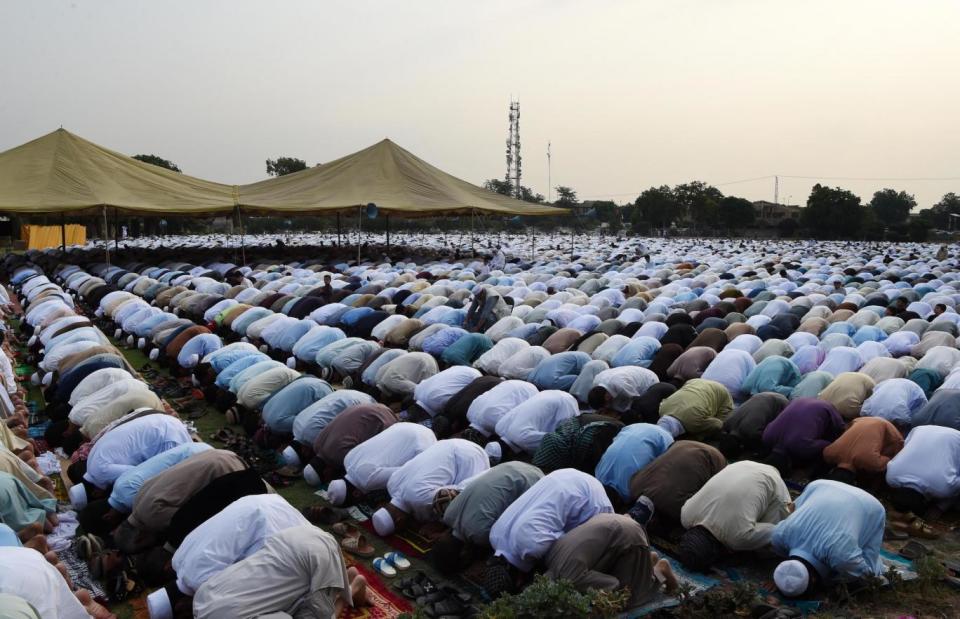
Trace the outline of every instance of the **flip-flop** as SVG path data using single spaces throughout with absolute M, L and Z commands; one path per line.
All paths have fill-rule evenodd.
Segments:
M 303 515 L 313 524 L 332 525 L 341 521 L 349 517 L 349 513 L 345 510 L 323 505 L 316 505 L 307 507 L 302 510 Z
M 362 529 L 348 522 L 337 522 L 331 526 L 331 530 L 336 534 L 346 538 L 355 538 L 363 535 Z
M 913 537 L 918 537 L 924 539 L 938 539 L 941 535 L 935 531 L 920 518 L 915 518 L 908 523 L 893 523 L 894 528 L 898 529 Z
M 342 549 L 347 552 L 363 558 L 371 557 L 376 554 L 375 548 L 367 541 L 366 536 L 362 534 L 355 537 L 346 537 L 342 539 L 341 544 Z
M 403 571 L 411 567 L 410 561 L 400 552 L 393 551 L 388 553 L 383 557 L 387 562 L 399 571 Z
M 387 558 L 379 557 L 373 560 L 372 564 L 375 570 L 385 577 L 392 578 L 397 575 L 397 571 L 389 561 Z

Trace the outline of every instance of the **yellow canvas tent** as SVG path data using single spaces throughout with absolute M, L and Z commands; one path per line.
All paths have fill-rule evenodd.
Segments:
M 25 243 L 27 249 L 45 249 L 64 245 L 63 234 L 66 234 L 66 245 L 84 245 L 86 241 L 86 227 L 82 225 L 70 224 L 62 226 L 25 225 L 21 227 L 21 233 L 20 237 Z
M 0 211 L 23 214 L 28 213 L 77 212 L 104 206 L 142 214 L 230 213 L 236 206 L 235 187 L 203 180 L 145 163 L 90 142 L 63 129 L 59 129 L 30 142 L 0 153 Z
M 475 212 L 483 214 L 504 215 L 566 215 L 567 210 L 518 200 L 478 187 L 440 170 L 386 139 L 374 145 L 326 164 L 291 174 L 239 187 L 241 207 L 245 211 L 299 213 L 315 211 L 340 211 L 374 203 L 380 211 L 406 216 L 424 216 Z

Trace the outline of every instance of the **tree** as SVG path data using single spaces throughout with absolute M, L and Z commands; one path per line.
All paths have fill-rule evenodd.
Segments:
M 635 201 L 636 210 L 634 211 L 632 225 L 637 229 L 641 218 L 656 228 L 664 228 L 670 225 L 680 214 L 680 206 L 673 191 L 668 186 L 664 185 L 659 187 L 652 187 L 642 193 Z
M 181 169 L 176 164 L 169 160 L 165 159 L 153 154 L 146 155 L 146 154 L 133 155 L 133 159 L 177 172 L 181 172 Z
M 914 196 L 903 191 L 898 192 L 889 188 L 875 192 L 869 205 L 881 226 L 893 226 L 898 225 L 906 221 L 910 212 L 917 204 Z
M 718 207 L 719 219 L 726 228 L 731 229 L 740 229 L 748 227 L 752 225 L 755 218 L 755 214 L 753 206 L 751 202 L 745 199 L 732 196 L 727 196 L 720 200 Z
M 960 196 L 952 192 L 944 195 L 942 199 L 930 209 L 927 209 L 921 212 L 921 217 L 925 218 L 932 226 L 941 229 L 960 229 L 960 218 L 950 217 L 950 215 L 960 215 Z
M 848 238 L 856 236 L 860 230 L 864 214 L 860 198 L 849 191 L 841 188 L 832 188 L 823 186 L 818 183 L 813 187 L 806 206 L 801 215 L 801 219 L 804 226 L 809 229 L 819 238 Z
M 718 205 L 724 196 L 717 188 L 700 181 L 693 182 L 677 185 L 673 191 L 677 202 L 684 214 L 685 218 L 693 224 L 695 228 L 702 225 L 711 226 L 716 225 L 719 215 L 719 209 Z
M 515 197 L 515 187 L 511 182 L 501 179 L 489 179 L 483 184 L 483 188 L 510 197 Z M 521 185 L 521 200 L 532 203 L 544 203 L 545 199 L 543 195 L 538 193 L 534 193 L 530 188 Z
M 569 187 L 563 186 L 557 186 L 555 189 L 557 196 L 554 202 L 555 206 L 569 208 L 577 206 L 579 203 L 576 191 Z
M 307 165 L 304 160 L 293 157 L 279 157 L 276 159 L 266 159 L 266 170 L 268 175 L 277 177 L 282 176 L 307 169 Z

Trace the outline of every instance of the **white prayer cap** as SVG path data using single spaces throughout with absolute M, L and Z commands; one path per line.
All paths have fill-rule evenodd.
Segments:
M 191 368 L 196 367 L 200 360 L 200 356 L 197 354 L 193 354 L 188 357 L 186 367 Z
M 285 363 L 288 368 L 292 369 L 296 369 L 297 361 L 296 357 L 295 356 L 291 356 L 287 358 Z
M 195 387 L 200 387 L 200 383 L 198 379 L 197 379 L 195 375 L 191 374 L 191 384 Z
M 34 346 L 38 339 L 36 335 L 32 335 L 29 339 L 28 342 L 28 346 L 30 347 Z
M 489 457 L 494 463 L 498 463 L 502 458 L 502 447 L 498 442 L 494 441 L 486 444 L 484 448 L 485 451 Z
M 282 455 L 286 464 L 290 466 L 298 467 L 300 464 L 300 459 L 295 449 L 291 446 L 288 446 L 283 450 Z
M 81 482 L 71 487 L 68 494 L 73 508 L 77 510 L 84 508 L 87 504 L 87 497 L 85 487 Z
M 327 495 L 329 502 L 336 506 L 344 504 L 346 500 L 347 490 L 347 485 L 344 479 L 338 479 L 333 481 L 328 484 Z M 312 470 L 312 467 L 306 467 Z
M 793 597 L 801 595 L 808 588 L 809 582 L 809 573 L 806 567 L 801 561 L 795 560 L 787 560 L 780 563 L 776 568 L 774 572 L 774 581 L 780 592 L 789 597 Z
M 376 533 L 382 537 L 390 535 L 395 531 L 395 524 L 389 512 L 386 508 L 381 508 L 372 515 L 373 524 Z
M 118 327 L 118 328 L 115 329 L 114 335 L 114 339 L 118 339 L 121 338 L 122 334 L 122 329 Z
M 49 386 L 52 382 L 53 378 L 53 372 L 49 372 L 43 376 L 41 382 L 44 387 L 45 387 Z
M 132 335 L 129 335 L 126 341 L 127 346 L 129 347 L 133 346 L 136 340 L 135 336 L 131 334 Z
M 99 318 L 103 316 L 104 314 L 103 310 L 102 308 L 98 308 L 94 313 L 95 317 Z
M 155 348 L 149 352 L 149 358 L 151 361 L 155 361 L 158 359 L 159 355 L 159 348 Z
M 38 373 L 34 372 L 31 376 L 30 380 L 33 385 L 39 385 L 40 383 L 40 377 Z
M 148 612 L 151 619 L 173 619 L 173 609 L 168 595 L 165 589 L 160 589 L 148 595 L 147 600 Z
M 303 476 L 305 480 L 309 485 L 314 486 L 319 486 L 322 480 L 315 470 L 312 466 L 308 464 L 303 471 Z
M 137 340 L 137 348 L 141 350 L 145 348 L 146 344 L 146 339 L 142 337 Z
M 269 349 L 268 345 L 264 344 L 263 344 L 259 347 L 259 351 L 264 353 L 268 353 Z

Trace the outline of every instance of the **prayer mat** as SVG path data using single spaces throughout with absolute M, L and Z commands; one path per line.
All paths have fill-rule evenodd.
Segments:
M 691 595 L 698 595 L 719 584 L 720 581 L 700 573 L 692 572 L 685 569 L 673 558 L 661 553 L 661 557 L 668 560 L 677 579 L 681 586 L 687 585 Z M 630 619 L 647 615 L 656 611 L 677 606 L 681 603 L 679 598 L 659 591 L 656 596 L 641 606 L 629 610 L 621 616 Z
M 145 594 L 139 597 L 131 599 L 127 601 L 132 612 L 133 619 L 151 619 L 147 604 L 147 595 Z
M 100 583 L 91 577 L 87 563 L 78 557 L 72 545 L 71 546 L 58 552 L 58 556 L 65 566 L 75 587 L 89 590 L 93 598 L 99 602 L 105 604 L 108 598 Z
M 408 529 L 404 529 L 381 539 L 395 549 L 410 557 L 422 558 L 429 552 L 432 547 L 433 541 L 426 537 L 416 530 Z M 372 520 L 368 519 L 360 522 L 359 524 L 373 535 L 377 535 L 373 526 Z
M 379 575 L 363 563 L 359 562 L 356 558 L 348 556 L 346 560 L 347 567 L 354 567 L 366 580 L 369 605 L 364 607 L 346 609 L 338 615 L 340 619 L 357 619 L 361 618 L 378 619 L 393 619 L 403 613 L 412 612 L 413 608 L 410 602 L 390 589 L 384 582 Z

